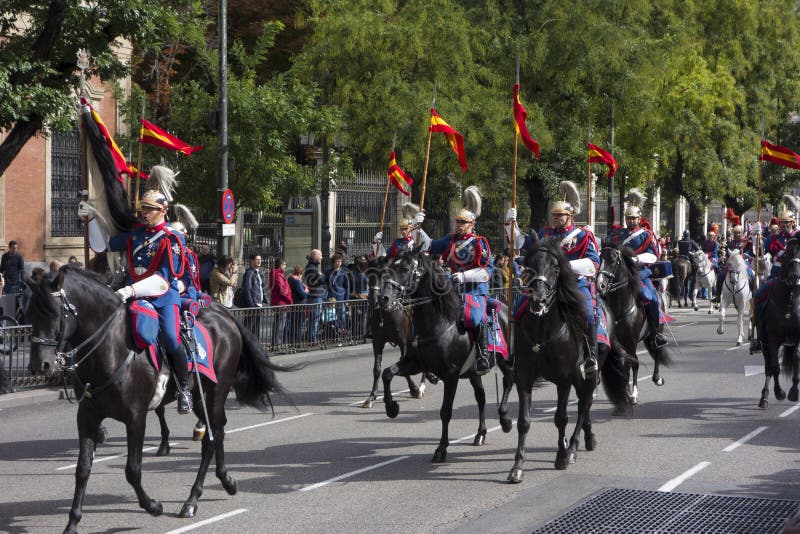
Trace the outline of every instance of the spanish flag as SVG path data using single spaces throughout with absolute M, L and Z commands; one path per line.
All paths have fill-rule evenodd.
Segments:
M 800 169 L 800 155 L 783 146 L 772 144 L 763 139 L 761 142 L 762 147 L 761 151 L 760 160 L 773 162 L 779 165 L 796 169 Z
M 526 124 L 527 113 L 519 99 L 519 93 L 520 85 L 516 84 L 514 87 L 514 113 L 515 129 L 517 134 L 524 145 L 531 151 L 532 151 L 537 159 L 539 158 L 539 145 L 529 134 Z
M 434 108 L 431 108 L 431 115 L 429 131 L 443 133 L 458 157 L 459 164 L 463 172 L 467 171 L 466 153 L 465 152 L 463 136 L 438 115 Z
M 393 150 L 391 153 L 388 169 L 388 176 L 392 184 L 403 194 L 410 197 L 410 191 L 407 187 L 413 184 L 413 179 L 399 167 L 396 161 L 396 155 Z
M 140 143 L 145 143 L 180 152 L 187 156 L 202 149 L 203 145 L 192 147 L 184 141 L 170 134 L 144 119 L 141 119 L 140 139 Z
M 613 177 L 619 166 L 611 154 L 611 153 L 596 146 L 591 143 L 588 143 L 588 163 L 605 163 L 608 167 L 607 177 Z

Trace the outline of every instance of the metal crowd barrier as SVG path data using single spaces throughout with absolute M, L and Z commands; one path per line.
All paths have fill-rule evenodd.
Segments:
M 35 387 L 57 384 L 61 381 L 60 377 L 47 378 L 42 375 L 34 375 L 30 370 L 30 341 L 31 327 L 27 325 L 18 326 L 7 323 L 0 323 L 0 366 L 7 382 L 6 386 L 10 392 Z M 0 389 L 2 389 L 2 379 L 0 379 Z

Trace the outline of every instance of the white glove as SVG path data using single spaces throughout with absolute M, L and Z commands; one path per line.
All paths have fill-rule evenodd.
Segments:
M 96 216 L 97 210 L 92 205 L 85 201 L 80 201 L 78 207 L 78 217 L 85 217 L 92 218 Z
M 425 216 L 424 212 L 421 211 L 416 214 L 414 221 L 415 225 L 419 226 L 420 225 L 424 222 Z
M 462 272 L 456 272 L 451 275 L 451 280 L 455 283 L 459 284 L 463 284 L 464 282 L 464 273 Z
M 117 290 L 116 293 L 121 299 L 123 303 L 125 302 L 134 296 L 134 289 L 130 286 L 126 286 Z
M 756 222 L 753 226 L 753 230 L 752 233 L 757 233 L 755 234 L 761 233 L 762 227 L 761 229 L 761 224 L 760 222 Z
M 380 243 L 382 240 L 383 235 L 382 232 L 379 232 L 375 234 L 373 242 L 378 243 Z
M 507 210 L 506 217 L 506 222 L 512 221 L 517 219 L 517 212 L 516 208 L 512 207 Z

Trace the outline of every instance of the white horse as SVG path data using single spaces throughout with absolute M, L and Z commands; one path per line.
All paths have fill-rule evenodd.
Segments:
M 772 267 L 771 254 L 769 253 L 765 253 L 759 257 L 758 264 L 758 283 L 759 287 L 765 283 L 771 272 Z
M 751 293 L 748 274 L 748 265 L 739 250 L 733 250 L 730 254 L 727 263 L 727 274 L 722 286 L 720 298 L 720 318 L 717 333 L 721 335 L 724 333 L 724 322 L 728 305 L 733 303 L 738 315 L 737 324 L 738 328 L 737 347 L 743 344 L 745 310 L 749 307 L 751 300 Z
M 716 274 L 710 261 L 706 254 L 701 250 L 689 252 L 693 264 L 695 267 L 695 279 L 692 291 L 692 304 L 695 311 L 698 311 L 697 300 L 698 288 L 707 288 L 709 296 L 708 300 L 709 304 L 709 308 L 708 313 L 711 314 L 713 310 L 712 296 L 716 285 Z

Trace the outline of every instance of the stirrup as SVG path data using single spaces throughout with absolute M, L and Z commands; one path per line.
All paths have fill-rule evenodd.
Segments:
M 751 341 L 749 349 L 749 353 L 752 354 L 759 353 L 763 351 L 762 344 L 760 338 L 756 338 Z
M 488 358 L 485 356 L 478 356 L 476 359 L 476 375 L 481 376 L 487 374 L 491 368 L 489 364 Z
M 176 395 L 177 397 L 177 410 L 179 414 L 187 414 L 191 411 L 192 401 L 192 396 L 190 391 L 188 391 L 188 386 L 186 390 L 179 390 Z
M 660 333 L 656 333 L 653 338 L 653 343 L 656 348 L 659 349 L 667 345 L 668 343 L 668 339 L 664 335 Z

